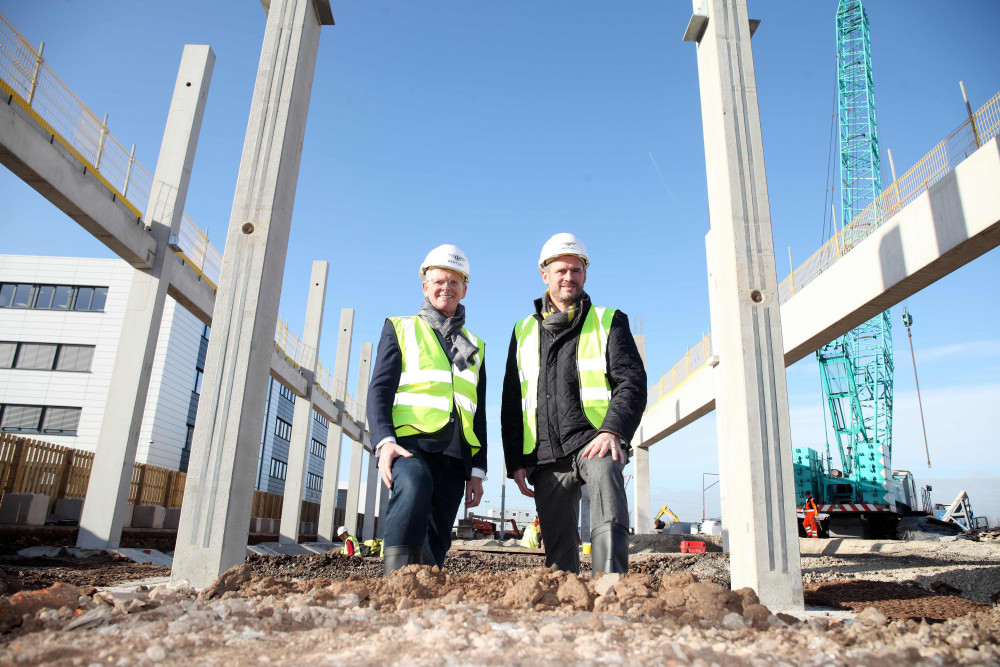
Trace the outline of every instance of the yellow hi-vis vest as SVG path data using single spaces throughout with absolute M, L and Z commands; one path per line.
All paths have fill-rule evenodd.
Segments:
M 613 316 L 617 310 L 598 306 L 591 306 L 581 328 L 577 345 L 577 362 L 581 402 L 588 421 L 596 428 L 600 428 L 610 404 L 611 391 L 607 376 L 606 349 Z M 515 327 L 515 335 L 517 342 L 517 361 L 520 383 L 523 426 L 523 454 L 531 454 L 537 446 L 537 406 L 540 351 L 539 320 L 533 314 L 519 322 Z
M 463 328 L 462 333 L 479 348 L 469 367 L 463 371 L 452 365 L 432 328 L 419 316 L 388 318 L 394 327 L 402 358 L 402 370 L 392 409 L 393 421 L 397 437 L 438 432 L 447 424 L 456 405 L 460 416 L 462 430 L 474 456 L 481 446 L 473 430 L 473 419 L 477 409 L 477 389 L 480 369 L 484 360 L 485 346 L 483 341 Z

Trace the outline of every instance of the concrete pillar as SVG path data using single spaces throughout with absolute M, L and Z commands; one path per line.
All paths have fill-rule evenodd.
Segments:
M 80 520 L 77 546 L 89 548 L 115 548 L 119 545 L 152 367 L 172 266 L 165 262 L 170 236 L 179 230 L 215 58 L 209 46 L 185 45 L 153 179 L 145 220 L 156 243 L 156 256 L 151 259 L 151 268 L 134 270 L 90 478 L 102 482 L 89 485 Z
M 641 424 L 632 442 L 633 448 L 634 513 L 634 530 L 636 534 L 646 534 L 652 532 L 650 513 L 650 502 L 649 485 L 650 481 L 649 470 L 649 450 L 643 446 L 643 432 Z M 646 363 L 646 337 L 640 333 L 634 337 L 639 352 L 645 367 Z
M 647 534 L 652 532 L 649 484 L 650 477 L 649 466 L 649 449 L 636 445 L 633 449 L 634 487 L 634 511 L 635 520 L 634 529 L 636 534 Z
M 333 375 L 333 400 L 337 406 L 339 412 L 336 420 L 330 420 L 327 441 L 327 456 L 324 468 L 324 478 L 317 534 L 317 540 L 332 543 L 336 535 L 335 513 L 338 487 L 342 435 L 343 431 L 342 425 L 346 416 L 344 404 L 347 394 L 346 390 L 353 330 L 354 313 L 353 309 L 345 308 L 341 310 L 336 357 Z
M 345 525 L 350 534 L 357 535 L 357 517 L 359 506 L 361 471 L 365 450 L 362 442 L 352 441 L 345 516 Z M 360 424 L 365 424 L 366 401 L 370 377 L 372 343 L 364 342 L 361 346 L 361 352 L 357 390 L 355 401 L 358 413 L 355 417 Z M 364 438 L 364 427 L 359 430 Z
M 793 486 L 791 445 L 780 317 L 768 197 L 746 0 L 694 0 L 695 13 L 684 39 L 696 41 L 706 159 L 710 226 L 708 245 L 709 286 L 713 347 L 721 359 L 715 375 L 723 527 L 729 544 L 732 588 L 751 587 L 770 609 L 803 609 L 803 598 Z
M 302 342 L 308 352 L 302 360 L 301 370 L 307 379 L 307 394 L 296 398 L 295 402 L 279 533 L 279 543 L 297 544 L 303 495 L 313 419 L 313 405 L 312 396 L 316 374 L 329 266 L 326 261 L 314 261 L 312 266 Z
M 172 581 L 187 579 L 195 589 L 207 586 L 226 570 L 245 561 L 255 471 L 263 419 L 261 407 L 265 399 L 292 212 L 321 24 L 333 24 L 328 0 L 305 2 L 271 0 L 228 232 L 215 307 L 172 571 Z
M 377 481 L 378 493 L 378 524 L 375 536 L 381 539 L 384 537 L 387 507 L 391 492 L 382 482 L 379 477 Z
M 368 465 L 364 507 L 364 522 L 362 534 L 364 540 L 370 539 L 374 537 L 374 527 L 376 512 L 376 499 L 379 486 L 381 482 L 378 473 L 377 462 L 373 453 L 368 453 L 367 460 Z

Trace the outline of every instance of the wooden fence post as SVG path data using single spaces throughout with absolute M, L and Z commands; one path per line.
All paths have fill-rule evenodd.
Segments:
M 49 500 L 49 513 L 54 513 L 55 505 L 58 499 L 64 498 L 68 487 L 74 462 L 75 454 L 75 450 L 67 448 L 63 453 L 63 458 L 57 478 L 57 481 L 53 488 L 53 492 Z
M 14 444 L 14 452 L 12 466 L 4 489 L 4 493 L 15 492 L 18 484 L 20 480 L 18 479 L 23 473 L 29 448 L 25 443 L 24 438 L 18 438 Z

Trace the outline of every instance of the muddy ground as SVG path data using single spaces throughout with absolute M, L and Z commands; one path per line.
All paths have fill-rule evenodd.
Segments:
M 180 664 L 350 663 L 355 664 L 526 664 L 555 659 L 577 663 L 634 662 L 664 664 L 935 664 L 1000 664 L 1000 543 L 948 542 L 880 543 L 845 540 L 803 540 L 802 572 L 807 612 L 786 613 L 759 605 L 752 591 L 729 591 L 728 553 L 680 554 L 668 536 L 634 537 L 628 576 L 591 576 L 586 556 L 580 577 L 544 570 L 541 555 L 480 550 L 489 543 L 457 543 L 441 571 L 415 566 L 381 579 L 381 561 L 333 554 L 308 556 L 253 556 L 204 591 L 166 584 L 169 568 L 137 564 L 106 554 L 81 560 L 65 554 L 46 559 L 2 556 L 0 564 L 11 589 L 0 601 L 0 664 L 135 665 L 169 661 Z M 144 584 L 106 587 L 141 580 Z

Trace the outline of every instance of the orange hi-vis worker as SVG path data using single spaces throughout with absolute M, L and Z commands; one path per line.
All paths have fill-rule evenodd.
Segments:
M 816 517 L 818 513 L 818 509 L 816 503 L 811 495 L 807 495 L 807 499 L 804 508 L 804 516 L 803 525 L 808 536 L 812 538 L 818 538 L 818 527 L 816 521 Z

